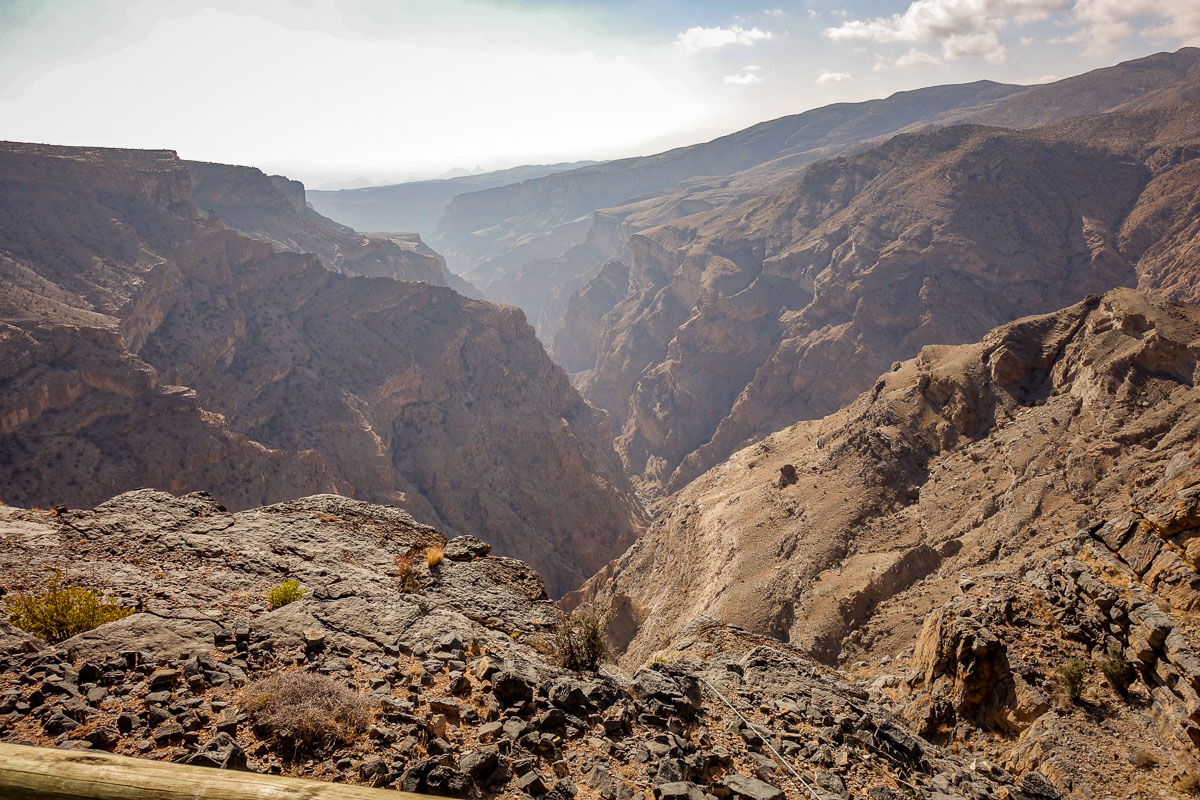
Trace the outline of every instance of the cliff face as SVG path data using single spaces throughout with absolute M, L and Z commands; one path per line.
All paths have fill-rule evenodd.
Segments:
M 627 295 L 599 321 L 585 315 L 581 330 L 601 329 L 596 365 L 579 383 L 586 398 L 611 411 L 622 432 L 617 445 L 632 472 L 650 485 L 675 490 L 740 447 L 791 421 L 825 416 L 848 402 L 893 361 L 911 356 L 924 344 L 969 341 L 1008 319 L 1052 309 L 1114 286 L 1139 285 L 1186 298 L 1200 275 L 1190 239 L 1195 105 L 1085 119 L 1074 125 L 1024 132 L 958 126 L 928 133 L 901 135 L 870 151 L 819 163 L 778 182 L 776 193 L 690 217 L 633 236 Z
M 142 486 L 211 490 L 235 508 L 330 489 L 401 506 L 449 531 L 485 533 L 502 550 L 540 564 L 554 592 L 561 592 L 622 550 L 642 520 L 612 447 L 607 417 L 584 402 L 545 354 L 518 310 L 466 299 L 447 288 L 384 278 L 347 277 L 326 270 L 317 256 L 281 251 L 210 221 L 192 202 L 189 170 L 172 154 L 9 145 L 0 152 L 0 299 L 4 328 L 3 453 L 3 478 L 6 502 L 93 504 L 119 490 Z
M 457 278 L 449 274 L 441 257 L 423 243 L 417 234 L 366 236 L 319 214 L 308 206 L 304 184 L 278 176 L 268 176 L 254 168 L 191 161 L 184 162 L 192 178 L 193 202 L 201 211 L 217 215 L 229 227 L 272 244 L 277 249 L 318 254 L 328 270 L 344 274 L 423 282 L 440 286 L 453 285 Z
M 923 619 L 956 591 L 960 576 L 1043 564 L 1085 521 L 1119 515 L 1133 502 L 1132 494 L 1158 480 L 1176 457 L 1191 457 L 1200 427 L 1200 309 L 1121 288 L 1051 314 L 1019 320 L 991 331 L 976 345 L 926 347 L 913 359 L 896 365 L 850 406 L 822 420 L 797 423 L 735 454 L 674 496 L 645 536 L 574 596 L 611 605 L 620 613 L 625 663 L 639 662 L 676 635 L 681 621 L 704 613 L 786 641 L 829 662 L 850 658 L 869 645 L 893 656 L 915 641 Z M 1162 585 L 1196 585 L 1182 573 Z

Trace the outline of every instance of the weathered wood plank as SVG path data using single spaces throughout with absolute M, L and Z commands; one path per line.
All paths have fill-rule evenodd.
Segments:
M 181 765 L 168 762 L 130 758 L 97 751 L 68 751 L 0 743 L 0 800 L 429 800 L 430 796 L 260 774 Z

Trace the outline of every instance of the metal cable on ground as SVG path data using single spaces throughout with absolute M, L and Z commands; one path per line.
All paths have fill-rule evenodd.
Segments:
M 763 742 L 778 762 L 786 768 L 809 794 L 812 800 L 823 800 L 822 795 L 801 776 L 778 752 L 767 737 L 763 737 Z M 743 716 L 723 694 L 702 676 L 696 676 L 712 692 L 731 710 L 740 718 L 745 725 L 753 730 L 757 727 Z

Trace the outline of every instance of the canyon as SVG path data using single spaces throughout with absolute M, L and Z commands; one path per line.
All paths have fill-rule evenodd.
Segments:
M 323 193 L 252 167 L 184 160 L 174 152 L 0 142 L 0 598 L 36 596 L 51 575 L 98 592 L 129 615 L 55 642 L 0 619 L 0 739 L 451 796 L 599 800 L 781 800 L 785 797 L 957 800 L 1193 796 L 1200 771 L 1200 203 L 1200 48 L 1181 48 L 1029 88 L 983 81 L 810 110 L 689 147 L 633 159 L 526 167 L 457 179 Z M 295 732 L 264 723 L 255 687 L 291 680 L 331 681 L 358 699 L 364 724 L 302 759 Z M 597 659 L 582 665 L 563 649 L 585 633 Z M 273 599 L 293 580 L 293 603 Z
M 171 153 L 6 145 L 1 152 L 0 247 L 4 422 L 1 432 L 6 503 L 92 505 L 131 487 L 212 491 L 236 509 L 326 490 L 396 504 L 449 531 L 486 533 L 498 548 L 538 563 L 559 594 L 621 552 L 640 528 L 643 516 L 612 448 L 608 419 L 581 399 L 545 353 L 517 310 L 465 298 L 448 288 L 421 282 L 341 275 L 327 269 L 320 256 L 281 248 L 234 231 L 193 204 L 191 168 Z M 363 245 L 390 258 L 388 270 L 424 269 L 441 263 L 391 243 Z M 265 238 L 281 239 L 275 208 L 239 221 Z M 361 262 L 348 256 L 333 265 L 346 269 Z M 559 507 L 563 496 L 574 497 L 572 512 Z M 318 243 L 342 244 L 330 234 Z

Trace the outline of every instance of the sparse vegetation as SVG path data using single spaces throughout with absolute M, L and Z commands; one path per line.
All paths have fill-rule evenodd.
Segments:
M 294 757 L 302 753 L 318 754 L 328 749 L 352 741 L 365 731 L 370 721 L 369 704 L 365 697 L 330 677 L 308 672 L 282 672 L 252 683 L 243 690 L 241 697 L 243 708 L 252 715 L 256 733 L 292 750 Z
M 1120 694 L 1124 694 L 1133 680 L 1133 670 L 1120 645 L 1114 644 L 1109 647 L 1106 656 L 1099 660 L 1099 666 L 1109 684 Z
M 564 617 L 559 623 L 552 638 L 552 651 L 559 664 L 565 668 L 578 671 L 595 671 L 610 653 L 604 632 L 608 622 L 609 615 L 593 609 L 580 609 Z
M 268 597 L 271 607 L 277 609 L 302 598 L 306 592 L 300 586 L 298 580 L 288 580 L 271 590 Z
M 1082 660 L 1072 658 L 1066 661 L 1058 668 L 1058 676 L 1059 684 L 1070 702 L 1075 703 L 1081 698 L 1084 678 L 1087 672 L 1087 666 Z
M 56 570 L 43 593 L 4 598 L 4 603 L 12 624 L 49 642 L 56 643 L 132 614 L 136 610 L 106 600 L 98 591 L 81 587 L 64 585 L 61 571 Z
M 398 579 L 400 590 L 405 593 L 414 593 L 420 588 L 419 581 L 414 568 L 414 556 L 409 552 L 408 554 L 398 554 L 394 556 L 395 575 Z
M 439 545 L 428 547 L 425 554 L 427 566 L 432 568 L 441 563 L 444 557 L 444 547 Z

